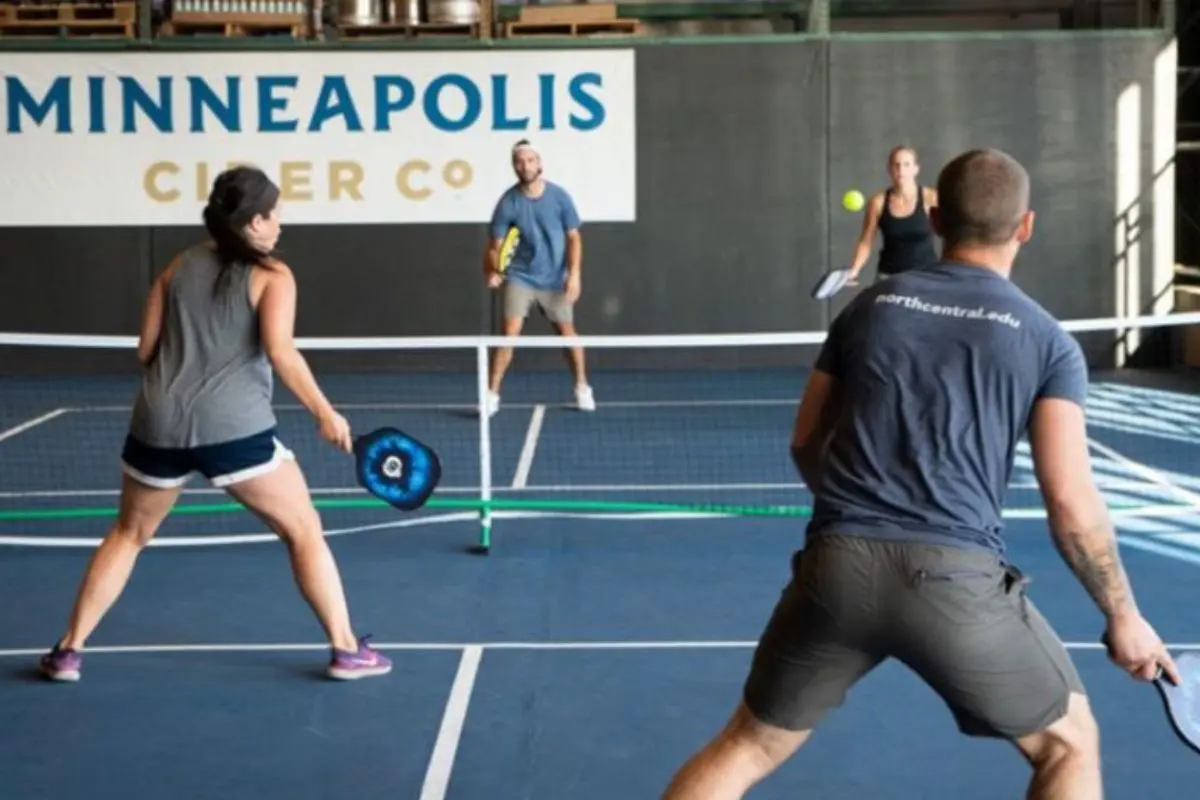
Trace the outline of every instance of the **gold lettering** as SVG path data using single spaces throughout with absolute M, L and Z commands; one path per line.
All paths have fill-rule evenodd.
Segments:
M 432 192 L 429 188 L 417 189 L 411 186 L 408 176 L 414 171 L 429 172 L 430 166 L 428 162 L 417 159 L 401 164 L 396 177 L 396 183 L 400 193 L 409 199 L 422 200 L 428 197 Z
M 212 180 L 209 174 L 209 165 L 205 162 L 198 162 L 196 165 L 196 198 L 198 202 L 207 202 L 208 197 Z
M 180 192 L 176 189 L 160 189 L 158 182 L 159 176 L 165 173 L 174 175 L 179 173 L 179 166 L 171 162 L 156 162 L 145 171 L 143 182 L 144 190 L 149 198 L 155 202 L 164 203 L 174 202 L 180 198 Z
M 267 167 L 267 172 L 275 178 L 284 202 L 363 202 L 366 197 L 367 165 L 352 158 L 324 161 L 298 160 L 276 162 Z M 253 165 L 237 161 L 222 162 L 200 161 L 181 163 L 164 160 L 149 164 L 142 175 L 143 189 L 150 201 L 158 203 L 176 203 L 186 196 L 194 197 L 196 202 L 205 203 L 219 171 Z M 457 158 L 441 161 L 413 158 L 399 164 L 394 175 L 394 183 L 400 195 L 409 201 L 424 202 L 439 192 L 462 192 L 474 183 L 474 169 L 466 159 Z
M 280 172 L 281 176 L 280 187 L 281 198 L 285 201 L 313 200 L 309 173 L 312 169 L 312 162 L 304 162 L 283 162 L 280 166 Z
M 334 201 L 341 200 L 344 191 L 352 200 L 363 201 L 361 186 L 364 176 L 362 166 L 356 162 L 350 161 L 332 161 L 329 165 L 329 191 L 330 199 Z
M 472 169 L 469 163 L 460 159 L 456 159 L 447 163 L 443 170 L 443 178 L 447 185 L 454 189 L 464 189 L 470 184 L 473 176 Z

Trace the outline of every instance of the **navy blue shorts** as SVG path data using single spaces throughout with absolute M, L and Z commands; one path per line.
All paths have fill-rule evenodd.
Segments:
M 139 483 L 156 488 L 174 488 L 184 486 L 195 473 L 203 475 L 215 487 L 224 487 L 268 473 L 295 456 L 276 437 L 276 429 L 272 428 L 241 439 L 190 448 L 159 448 L 146 445 L 132 437 L 127 435 L 121 457 L 124 472 Z

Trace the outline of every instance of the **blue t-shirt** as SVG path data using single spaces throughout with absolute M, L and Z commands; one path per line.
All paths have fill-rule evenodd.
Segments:
M 1084 406 L 1088 387 L 1087 366 L 1079 345 L 1050 314 L 1007 279 L 989 270 L 943 262 L 898 275 L 864 289 L 835 319 L 815 366 L 837 378 L 842 388 L 841 413 L 832 436 L 815 498 L 809 534 L 840 533 L 955 546 L 981 547 L 1004 557 L 1002 508 L 1018 442 L 1024 437 L 1034 402 L 1042 398 L 1062 398 Z
M 502 239 L 511 226 L 516 226 L 520 234 L 520 241 L 506 273 L 507 278 L 535 289 L 562 291 L 567 277 L 567 233 L 580 228 L 581 222 L 573 200 L 565 190 L 556 184 L 546 181 L 542 195 L 536 198 L 527 197 L 516 184 L 503 194 L 496 205 L 490 226 L 492 239 Z

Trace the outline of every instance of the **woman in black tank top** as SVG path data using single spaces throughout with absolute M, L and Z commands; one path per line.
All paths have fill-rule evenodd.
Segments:
M 855 249 L 850 268 L 856 279 L 869 258 L 876 231 L 881 234 L 883 243 L 878 264 L 878 279 L 936 262 L 939 257 L 928 209 L 938 204 L 936 190 L 918 185 L 919 163 L 915 149 L 907 146 L 898 146 L 889 153 L 889 170 L 892 180 L 891 186 L 871 198 L 865 209 L 863 228 Z

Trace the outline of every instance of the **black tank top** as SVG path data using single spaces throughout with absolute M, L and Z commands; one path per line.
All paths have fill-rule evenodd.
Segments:
M 935 235 L 924 206 L 924 196 L 922 188 L 917 186 L 917 203 L 913 212 L 905 217 L 894 217 L 890 211 L 889 200 L 892 192 L 890 188 L 885 192 L 882 212 L 879 221 L 879 227 L 883 240 L 877 271 L 882 275 L 892 275 L 936 262 L 938 258 L 935 242 Z

